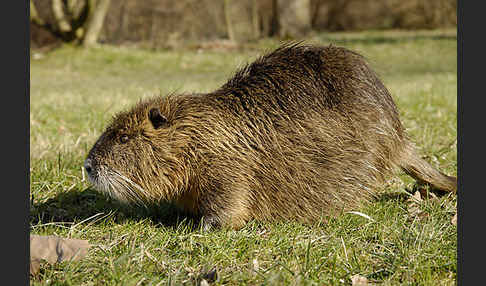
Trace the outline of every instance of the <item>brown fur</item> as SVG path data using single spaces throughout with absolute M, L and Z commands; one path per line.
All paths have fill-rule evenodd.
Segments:
M 188 211 L 203 216 L 208 226 L 228 225 L 238 229 L 250 219 L 265 220 L 294 219 L 304 222 L 312 222 L 356 206 L 359 202 L 370 198 L 389 175 L 398 167 L 417 179 L 443 190 L 456 192 L 456 179 L 445 175 L 433 168 L 416 154 L 400 123 L 396 107 L 388 91 L 360 55 L 343 48 L 293 44 L 284 46 L 264 56 L 237 72 L 229 81 L 216 91 L 206 94 L 192 94 L 157 97 L 141 102 L 128 111 L 118 114 L 91 150 L 85 165 L 90 169 L 89 176 L 95 187 L 123 201 L 148 202 L 171 201 Z

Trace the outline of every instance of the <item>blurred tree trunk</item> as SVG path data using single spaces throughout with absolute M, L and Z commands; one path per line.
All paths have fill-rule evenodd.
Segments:
M 260 22 L 259 9 L 258 0 L 253 0 L 252 3 L 252 13 L 251 18 L 252 16 L 253 31 L 253 35 L 255 39 L 260 38 L 261 33 L 260 32 Z
M 278 0 L 272 0 L 271 18 L 270 31 L 270 35 L 273 36 L 278 35 L 279 33 L 280 28 L 279 11 L 279 5 Z
M 224 10 L 227 32 L 229 39 L 236 42 L 244 42 L 256 39 L 260 36 L 259 29 L 258 1 L 254 0 L 240 0 L 236 1 L 232 0 L 224 0 Z
M 86 22 L 86 32 L 82 42 L 83 46 L 91 46 L 96 44 L 98 38 L 102 28 L 105 16 L 109 8 L 110 0 L 89 0 L 91 9 L 88 18 Z
M 48 2 L 45 0 L 37 0 L 39 1 L 30 0 L 30 21 L 34 24 L 48 31 L 65 42 L 71 42 L 85 46 L 93 45 L 97 40 L 103 26 L 103 22 L 110 4 L 110 0 L 52 0 Z M 46 9 L 50 9 L 50 11 L 41 11 L 45 13 L 39 13 L 36 6 L 36 2 Z M 53 19 L 49 19 L 49 14 L 53 15 Z
M 30 21 L 38 25 L 39 26 L 44 26 L 45 24 L 45 22 L 39 16 L 35 5 L 32 0 L 30 0 Z
M 323 5 L 322 5 L 325 0 L 311 0 L 310 5 L 311 5 L 310 10 L 311 8 L 311 28 L 314 29 L 315 29 L 317 25 L 316 25 L 318 20 L 321 16 L 321 14 L 322 14 L 320 10 Z
M 231 41 L 235 41 L 235 36 L 234 32 L 233 23 L 232 17 L 230 9 L 231 9 L 230 0 L 224 0 L 224 10 L 225 20 L 227 28 L 227 32 L 228 36 Z
M 299 37 L 304 35 L 311 30 L 311 0 L 278 0 L 278 6 L 279 30 L 279 35 L 282 37 Z
M 63 3 L 62 0 L 52 0 L 52 11 L 53 13 L 59 29 L 61 33 L 70 33 L 72 30 L 71 24 L 67 21 L 64 11 Z

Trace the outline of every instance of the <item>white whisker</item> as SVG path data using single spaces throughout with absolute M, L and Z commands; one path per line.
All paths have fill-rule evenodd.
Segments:
M 144 189 L 139 185 L 134 182 L 130 179 L 123 175 L 115 171 L 111 171 L 110 174 L 113 179 L 117 178 L 122 180 L 117 180 L 115 181 L 119 184 L 120 188 L 117 188 L 117 191 L 123 191 L 124 198 L 127 200 L 133 201 L 140 204 L 145 206 L 145 203 L 142 196 L 139 194 L 143 194 L 146 193 Z

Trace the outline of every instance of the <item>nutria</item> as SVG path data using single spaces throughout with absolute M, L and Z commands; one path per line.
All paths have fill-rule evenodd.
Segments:
M 218 90 L 205 94 L 188 94 L 161 96 L 141 101 L 130 110 L 118 113 L 90 151 L 85 163 L 85 168 L 94 187 L 123 202 L 150 203 L 170 201 L 189 212 L 202 217 L 205 227 L 224 226 L 239 228 L 251 219 L 266 221 L 281 219 L 314 222 L 323 218 L 357 206 L 359 202 L 371 198 L 386 178 L 399 167 L 416 179 L 440 190 L 455 192 L 457 187 L 456 178 L 445 175 L 420 158 L 405 132 L 390 93 L 360 55 L 344 48 L 333 46 L 323 47 L 299 43 L 284 45 L 241 69 Z

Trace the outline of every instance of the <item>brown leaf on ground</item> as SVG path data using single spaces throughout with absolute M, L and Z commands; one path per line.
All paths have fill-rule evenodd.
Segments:
M 30 264 L 30 274 L 33 275 L 34 275 L 39 271 L 40 267 L 41 261 L 37 259 L 31 259 Z
M 412 196 L 412 197 L 407 200 L 410 202 L 414 202 L 419 203 L 423 201 L 422 197 L 422 193 L 420 191 L 416 191 Z
M 416 191 L 407 201 L 408 205 L 407 210 L 409 214 L 409 219 L 413 219 L 414 217 L 418 217 L 419 219 L 428 216 L 422 212 L 420 208 L 420 205 L 423 201 L 420 191 Z
M 407 201 L 408 206 L 407 209 L 409 215 L 408 220 L 409 222 L 415 220 L 413 219 L 418 218 L 420 220 L 422 220 L 428 217 L 429 217 L 429 213 L 425 211 L 421 210 L 420 205 L 426 200 L 438 200 L 437 196 L 431 192 L 427 192 L 424 188 L 419 188 Z
M 351 281 L 353 286 L 360 286 L 371 285 L 369 284 L 368 283 L 368 279 L 366 277 L 356 274 L 352 276 L 351 277 Z
M 52 264 L 69 260 L 78 260 L 86 256 L 91 245 L 89 244 L 87 240 L 73 239 L 67 239 L 55 236 L 50 236 L 30 235 L 30 273 L 33 275 L 37 273 L 40 267 L 41 262 L 44 260 L 51 264 Z

